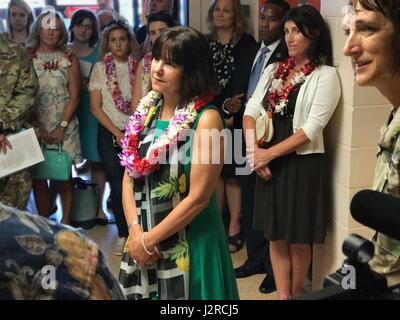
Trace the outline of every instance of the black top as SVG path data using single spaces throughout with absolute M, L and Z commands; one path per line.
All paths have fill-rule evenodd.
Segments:
M 148 33 L 147 26 L 147 24 L 142 26 L 135 31 L 136 39 L 138 41 L 139 45 L 143 43 L 145 40 Z
M 250 34 L 244 33 L 232 50 L 232 55 L 234 60 L 233 64 L 234 70 L 232 73 L 230 80 L 226 87 L 221 90 L 214 100 L 213 103 L 225 118 L 231 118 L 227 114 L 222 111 L 222 104 L 226 99 L 238 94 L 247 92 L 249 78 L 254 57 L 249 58 L 249 52 L 252 51 L 256 43 L 253 37 Z M 243 104 L 242 109 L 238 114 L 234 115 L 234 127 L 241 128 L 241 120 L 244 110 L 244 104 L 246 93 L 242 99 Z M 213 40 L 210 35 L 208 39 L 211 44 Z

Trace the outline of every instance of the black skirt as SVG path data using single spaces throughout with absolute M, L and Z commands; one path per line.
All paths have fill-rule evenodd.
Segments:
M 269 167 L 273 176 L 272 180 L 267 182 L 257 176 L 255 192 L 254 221 L 254 229 L 263 231 L 266 239 L 274 241 L 283 240 L 290 244 L 298 243 L 303 244 L 322 243 L 326 234 L 326 208 L 327 184 L 325 170 L 325 154 L 316 154 L 298 155 L 294 152 L 283 157 L 278 158 L 271 162 Z M 293 115 L 298 89 L 290 95 L 287 109 L 284 115 L 274 114 L 273 118 L 275 134 L 271 144 L 276 144 L 284 140 L 293 134 Z

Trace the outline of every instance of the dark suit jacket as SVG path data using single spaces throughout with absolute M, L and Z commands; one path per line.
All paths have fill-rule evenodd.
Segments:
M 265 68 L 269 65 L 276 62 L 281 61 L 282 61 L 287 58 L 287 49 L 284 41 L 281 40 L 280 42 L 269 58 L 265 66 Z M 251 59 L 253 65 L 255 61 L 254 61 L 259 50 L 261 46 L 261 43 L 257 43 L 251 50 L 249 54 L 249 59 Z M 250 73 L 249 75 L 249 80 L 250 78 Z M 250 72 L 251 74 L 251 69 Z
M 245 33 L 240 40 L 234 50 L 235 64 L 235 70 L 228 86 L 218 94 L 214 101 L 215 106 L 220 110 L 224 118 L 231 118 L 227 114 L 222 111 L 222 105 L 225 100 L 237 94 L 246 93 L 242 99 L 242 107 L 239 113 L 233 116 L 234 118 L 234 122 L 233 129 L 242 129 L 242 119 L 244 112 L 249 81 L 251 71 L 253 66 L 254 60 L 261 45 L 261 43 L 256 43 L 253 37 L 246 33 Z M 270 57 L 266 66 L 272 63 L 283 60 L 287 57 L 287 50 L 284 41 L 281 41 Z

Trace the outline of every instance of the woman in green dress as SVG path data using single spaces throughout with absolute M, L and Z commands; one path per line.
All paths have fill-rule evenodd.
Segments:
M 140 103 L 127 125 L 122 145 L 121 163 L 126 167 L 123 183 L 123 206 L 129 230 L 129 238 L 121 264 L 119 282 L 127 299 L 238 299 L 237 287 L 222 221 L 217 208 L 215 196 L 213 192 L 223 164 L 223 147 L 221 135 L 224 126 L 219 112 L 208 105 L 216 88 L 209 48 L 205 37 L 195 30 L 184 27 L 176 27 L 165 31 L 156 41 L 153 47 L 153 59 L 150 71 L 152 90 Z M 211 140 L 210 130 L 215 131 L 217 139 Z

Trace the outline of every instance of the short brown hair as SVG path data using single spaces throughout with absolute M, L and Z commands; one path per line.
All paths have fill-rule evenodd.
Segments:
M 396 74 L 400 73 L 400 16 L 400 0 L 352 0 L 354 7 L 358 1 L 361 4 L 363 8 L 369 11 L 374 11 L 382 13 L 386 18 L 390 20 L 393 25 L 394 30 L 393 35 L 392 42 L 392 53 L 391 58 L 392 62 L 392 66 L 391 70 Z
M 233 4 L 234 17 L 234 21 L 233 42 L 237 42 L 241 39 L 242 35 L 245 31 L 246 26 L 243 12 L 241 2 L 240 0 L 231 0 Z M 207 24 L 208 26 L 212 36 L 216 38 L 216 29 L 213 22 L 213 12 L 215 7 L 218 0 L 213 0 L 208 10 L 207 20 Z
M 196 96 L 203 96 L 207 94 L 211 91 L 216 92 L 217 88 L 217 83 L 213 68 L 211 52 L 206 37 L 198 31 L 188 27 L 175 27 L 165 30 L 155 42 L 153 46 L 152 54 L 154 59 L 170 60 L 183 68 L 181 83 L 180 107 L 186 105 Z

